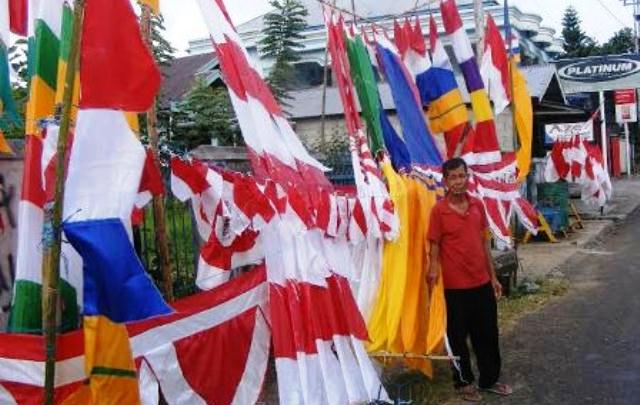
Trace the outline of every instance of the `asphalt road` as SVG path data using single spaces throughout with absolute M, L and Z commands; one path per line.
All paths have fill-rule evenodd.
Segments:
M 581 253 L 562 269 L 572 284 L 569 292 L 537 313 L 526 316 L 510 333 L 502 338 L 504 368 L 503 379 L 514 387 L 514 395 L 504 399 L 486 395 L 484 403 L 525 405 L 530 404 L 640 404 L 640 213 L 636 212 L 606 237 L 603 243 Z

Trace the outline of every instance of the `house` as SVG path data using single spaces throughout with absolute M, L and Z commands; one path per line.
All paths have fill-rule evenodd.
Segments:
M 308 26 L 304 32 L 303 47 L 299 53 L 301 60 L 295 64 L 298 85 L 290 94 L 293 98 L 288 104 L 287 112 L 303 142 L 312 150 L 337 136 L 344 136 L 345 131 L 342 116 L 342 108 L 337 88 L 333 86 L 329 66 L 326 93 L 324 83 L 326 36 L 321 6 L 316 0 L 301 0 L 309 12 L 307 20 Z M 541 25 L 543 19 L 538 15 L 521 12 L 517 7 L 510 7 L 510 20 L 514 34 L 518 37 L 523 64 L 538 66 L 525 69 L 525 75 L 531 87 L 534 99 L 549 101 L 548 93 L 554 95 L 554 103 L 567 104 L 559 84 L 553 66 L 547 64 L 563 51 L 562 40 L 556 37 L 554 29 Z M 170 72 L 176 71 L 176 76 L 169 74 L 164 86 L 169 104 L 176 106 L 187 93 L 195 75 L 200 75 L 213 86 L 221 84 L 221 77 L 211 42 L 208 38 L 191 40 L 189 51 L 191 55 L 174 61 Z M 443 28 L 438 8 L 434 6 L 424 5 L 414 10 L 415 0 L 375 1 L 356 12 L 365 18 L 362 25 L 374 21 L 376 25 L 388 28 L 389 34 L 393 32 L 394 18 L 419 17 L 426 31 L 428 17 L 433 13 L 441 30 Z M 263 15 L 238 26 L 237 29 L 249 53 L 257 62 L 263 74 L 268 74 L 274 61 L 260 56 L 259 47 L 264 21 Z M 461 17 L 472 43 L 477 41 L 472 0 L 457 0 Z M 497 120 L 502 150 L 513 150 L 513 134 L 510 114 L 507 110 Z M 504 29 L 504 10 L 501 2 L 494 0 L 483 0 L 485 13 L 491 13 L 499 28 Z M 384 107 L 388 110 L 392 123 L 397 126 L 391 94 L 386 83 L 380 82 L 379 86 Z M 338 0 L 336 4 L 350 9 L 350 1 Z M 443 38 L 445 46 L 453 60 L 453 53 L 447 40 Z M 460 87 L 468 101 L 463 80 L 459 77 Z M 397 15 L 404 10 L 408 13 Z

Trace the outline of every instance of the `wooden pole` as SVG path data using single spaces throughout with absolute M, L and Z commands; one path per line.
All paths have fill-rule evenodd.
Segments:
M 54 398 L 56 358 L 56 344 L 58 317 L 61 244 L 61 230 L 65 183 L 65 163 L 68 150 L 67 145 L 68 135 L 71 125 L 71 119 L 73 95 L 79 57 L 80 41 L 85 0 L 74 0 L 74 10 L 73 27 L 69 59 L 64 81 L 61 119 L 57 144 L 55 195 L 54 203 L 51 214 L 51 239 L 46 241 L 44 245 L 43 270 L 43 327 L 45 335 L 45 377 L 44 404 L 49 405 L 54 404 Z
M 327 40 L 325 50 L 324 62 L 323 77 L 322 97 L 321 106 L 321 119 L 320 142 L 323 151 L 326 144 L 325 126 L 326 116 L 326 97 L 327 93 L 328 71 L 328 49 L 329 45 L 328 32 L 327 33 Z
M 477 40 L 476 45 L 476 57 L 478 61 L 478 65 L 480 65 L 483 53 L 484 43 L 484 18 L 483 11 L 482 0 L 474 0 L 474 16 L 476 36 Z
M 155 238 L 155 244 L 159 259 L 160 268 L 162 276 L 162 285 L 164 294 L 167 301 L 173 301 L 173 277 L 166 228 L 165 206 L 163 196 L 154 196 L 152 202 L 154 218 Z M 158 156 L 159 152 L 159 137 L 157 129 L 157 115 L 155 99 L 154 102 L 146 114 L 147 131 L 154 164 L 159 171 L 160 169 L 160 164 Z M 152 51 L 151 22 L 151 8 L 147 5 L 142 5 L 142 11 L 141 28 L 143 37 L 150 51 Z

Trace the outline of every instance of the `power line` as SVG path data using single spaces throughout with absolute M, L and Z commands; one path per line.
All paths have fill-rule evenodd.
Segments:
M 616 20 L 623 26 L 629 26 L 624 22 L 614 13 L 604 4 L 602 0 L 597 0 L 600 5 Z

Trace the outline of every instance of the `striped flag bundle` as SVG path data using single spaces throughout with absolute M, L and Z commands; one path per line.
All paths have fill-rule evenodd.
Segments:
M 251 404 L 257 402 L 261 394 L 269 357 L 271 335 L 266 317 L 268 289 L 264 268 L 259 268 L 248 274 L 240 276 L 220 287 L 173 302 L 173 314 L 127 325 L 126 336 L 134 360 L 132 372 L 137 372 L 138 380 L 131 392 L 140 392 L 141 403 L 158 405 L 160 389 L 168 404 Z M 44 389 L 45 337 L 14 334 L 0 334 L 0 404 L 37 405 L 41 403 Z M 55 403 L 88 405 L 91 399 L 73 397 L 85 385 L 86 337 L 80 330 L 61 335 L 58 340 L 56 371 Z M 99 403 L 114 403 L 114 392 L 105 392 Z M 126 398 L 119 402 L 126 405 L 133 403 Z
M 333 190 L 323 172 L 326 168 L 310 156 L 289 124 L 266 84 L 255 69 L 232 24 L 221 0 L 199 0 L 200 9 L 210 33 L 249 154 L 256 184 L 269 198 L 275 211 L 274 217 L 259 229 L 269 285 L 269 317 L 272 325 L 273 345 L 281 404 L 334 403 L 367 402 L 387 396 L 362 344 L 367 338 L 363 320 L 348 282 L 339 272 L 341 266 L 333 263 L 337 258 L 326 252 L 349 252 L 343 248 L 349 239 L 359 237 L 357 233 L 342 237 L 332 237 L 323 225 L 333 222 L 324 207 L 337 206 L 339 211 L 364 214 L 350 217 L 362 228 L 369 212 L 378 214 L 372 222 L 379 232 L 386 232 L 387 217 L 381 207 L 393 214 L 391 206 L 380 199 L 373 205 L 360 203 L 360 195 L 351 205 L 347 200 L 331 199 Z M 358 144 L 352 142 L 352 155 L 365 156 L 363 132 Z M 369 177 L 369 167 L 356 166 L 357 174 Z M 364 202 L 373 202 L 378 195 L 366 194 Z
M 472 174 L 470 192 L 483 201 L 491 229 L 495 237 L 509 246 L 512 242 L 512 236 L 509 227 L 511 217 L 515 213 L 522 224 L 533 233 L 537 233 L 537 213 L 530 203 L 520 195 L 516 169 L 516 162 L 514 154 L 502 154 L 499 147 L 493 113 L 485 86 L 475 57 L 454 0 L 444 0 L 440 5 L 445 31 L 452 41 L 454 51 L 465 80 L 475 118 L 475 130 L 467 138 L 463 147 L 462 156 L 470 166 Z
M 467 35 L 457 8 L 455 0 L 445 0 L 440 4 L 441 13 L 445 30 L 453 45 L 453 49 L 468 90 L 475 119 L 475 130 L 467 140 L 463 152 L 468 162 L 472 164 L 487 164 L 499 162 L 502 158 L 499 147 L 493 114 L 489 100 L 470 41 Z

